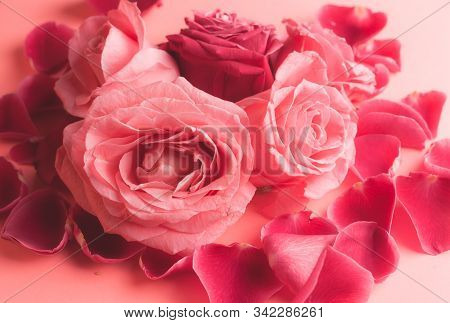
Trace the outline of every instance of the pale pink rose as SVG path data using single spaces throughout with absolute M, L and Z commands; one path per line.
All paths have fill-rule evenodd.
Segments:
M 254 155 L 247 126 L 248 118 L 244 111 L 235 104 L 214 97 L 195 88 L 182 77 L 173 82 L 161 82 L 130 90 L 122 84 L 117 83 L 95 99 L 86 118 L 65 128 L 63 146 L 59 149 L 56 164 L 57 171 L 81 207 L 98 217 L 106 232 L 117 233 L 129 241 L 138 241 L 145 245 L 173 254 L 191 250 L 197 246 L 213 241 L 241 217 L 254 194 L 255 188 L 249 181 Z
M 290 184 L 305 184 L 304 196 L 308 198 L 319 198 L 341 184 L 354 160 L 355 153 L 354 140 L 357 128 L 354 107 L 346 97 L 333 87 L 327 86 L 327 66 L 316 52 L 292 52 L 278 69 L 272 89 L 241 101 L 237 103 L 248 113 L 251 127 L 255 127 L 251 137 L 255 148 L 255 168 L 252 181 L 258 186 L 276 186 Z
M 127 83 L 130 88 L 142 86 L 156 81 L 173 81 L 178 75 L 178 70 L 175 62 L 165 51 L 152 47 L 146 39 L 146 28 L 136 4 L 125 1 L 121 1 L 118 10 L 112 10 L 105 16 L 93 16 L 86 19 L 69 42 L 69 51 L 68 55 L 69 69 L 55 84 L 55 90 L 62 101 L 66 110 L 75 116 L 84 117 L 92 101 L 103 89 L 99 89 L 102 85 L 117 81 Z

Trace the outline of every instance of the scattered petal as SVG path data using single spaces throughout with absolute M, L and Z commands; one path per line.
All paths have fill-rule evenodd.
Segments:
M 396 198 L 395 191 L 395 187 L 390 177 L 385 174 L 381 174 L 377 176 L 368 178 L 363 182 L 359 182 L 355 184 L 348 190 L 334 201 L 329 207 L 327 211 L 328 217 L 335 222 L 338 227 L 342 228 L 354 222 L 361 221 L 374 221 L 381 227 L 385 229 L 389 232 L 391 227 Z
M 450 178 L 450 138 L 447 138 L 440 140 L 433 143 L 424 158 L 424 165 L 426 170 L 433 174 L 441 176 Z
M 9 216 L 6 220 L 1 235 L 3 238 L 15 241 L 27 248 L 39 253 L 50 254 L 55 253 L 63 249 L 69 240 L 70 234 L 70 227 L 67 221 L 68 207 L 65 201 L 58 192 L 45 188 L 33 192 L 21 199 L 11 212 Z
M 421 173 L 412 173 L 408 176 L 400 176 L 396 178 L 397 195 L 399 200 L 405 208 L 411 219 L 416 230 L 422 249 L 427 253 L 435 255 L 450 249 L 450 178 L 443 177 L 431 174 Z
M 379 32 L 386 25 L 387 19 L 386 15 L 381 12 L 375 12 L 365 7 L 360 6 L 348 7 L 333 5 L 324 5 L 319 12 L 319 20 L 322 26 L 332 30 L 339 36 L 344 37 L 349 44 L 353 45 L 357 43 L 366 41 Z
M 399 251 L 396 243 L 392 236 L 384 229 L 379 226 L 374 222 L 367 222 L 362 221 L 355 222 L 344 228 L 337 236 L 334 248 L 352 258 L 363 267 L 371 272 L 376 282 L 382 281 L 389 275 L 395 271 L 399 260 Z
M 0 97 L 0 139 L 22 139 L 37 136 L 38 132 L 31 119 L 25 106 L 20 98 L 15 94 L 7 94 Z
M 396 39 L 386 39 L 382 40 L 375 40 L 361 45 L 355 48 L 355 54 L 357 62 L 366 64 L 374 67 L 378 64 L 384 65 L 390 73 L 395 73 L 400 71 L 401 65 L 400 52 L 401 46 L 400 42 Z
M 81 247 L 82 251 L 91 259 L 98 262 L 109 263 L 117 263 L 128 259 L 134 256 L 143 250 L 145 247 L 141 244 L 137 242 L 129 242 L 120 236 L 115 234 L 110 234 L 105 232 L 97 218 L 78 207 L 76 207 L 72 214 L 72 218 L 74 225 L 74 236 Z
M 355 138 L 356 155 L 355 160 L 355 164 L 354 166 L 362 179 L 381 174 L 393 174 L 393 169 L 399 157 L 401 142 L 395 137 L 390 135 L 376 134 L 369 134 L 361 136 Z
M 154 280 L 164 278 L 174 273 L 192 268 L 192 256 L 184 256 L 179 254 L 171 255 L 160 250 L 152 248 L 146 248 L 142 254 L 140 258 L 140 266 L 148 278 Z
M 0 156 L 0 174 L 1 178 L 0 183 L 0 215 L 8 213 L 28 192 L 27 186 L 20 180 L 17 170 L 4 158 Z
M 68 55 L 68 42 L 72 37 L 74 33 L 73 29 L 63 24 L 57 24 L 54 22 L 47 22 L 35 27 L 27 36 L 25 42 L 25 52 L 27 56 L 31 61 L 35 69 L 40 73 L 51 74 L 55 74 L 61 71 L 66 67 Z
M 193 257 L 193 268 L 208 293 L 211 302 L 264 302 L 282 288 L 282 284 L 277 279 L 274 275 L 269 265 L 266 257 L 263 251 L 252 246 L 244 244 L 235 243 L 229 246 L 214 244 L 205 245 L 196 250 Z

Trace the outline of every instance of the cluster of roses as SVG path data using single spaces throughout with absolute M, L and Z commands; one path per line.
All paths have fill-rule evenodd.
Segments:
M 38 74 L 27 77 L 16 92 L 0 98 L 0 138 L 13 141 L 8 160 L 0 157 L 0 212 L 7 216 L 1 235 L 39 253 L 58 253 L 73 236 L 87 256 L 101 262 L 120 262 L 139 254 L 141 267 L 150 279 L 159 279 L 181 269 L 194 269 L 213 302 L 265 301 L 285 286 L 297 302 L 367 301 L 374 281 L 379 283 L 395 270 L 400 253 L 390 231 L 396 200 L 404 207 L 412 219 L 424 251 L 433 255 L 450 249 L 450 140 L 436 141 L 426 153 L 423 172 L 394 177 L 401 147 L 423 149 L 436 135 L 445 96 L 442 92 L 413 93 L 399 102 L 371 98 L 383 91 L 391 74 L 400 71 L 399 41 L 372 39 L 386 25 L 386 15 L 364 8 L 327 5 L 320 10 L 319 23 L 301 24 L 286 19 L 287 36 L 281 39 L 273 26 L 258 24 L 218 10 L 185 19 L 188 27 L 159 46 L 149 45 L 146 28 L 137 5 L 143 9 L 156 2 L 103 1 L 102 11 L 119 6 L 103 15 L 88 17 L 76 31 L 52 22 L 36 27 L 26 38 L 25 50 Z M 272 195 L 261 212 L 276 218 L 261 229 L 261 248 L 242 244 L 226 246 L 211 243 L 240 218 L 253 197 Z M 330 205 L 326 219 L 298 209 L 310 199 L 318 199 L 341 185 L 350 170 L 361 179 Z M 26 176 L 31 167 L 38 176 Z M 21 165 L 19 173 L 10 161 Z

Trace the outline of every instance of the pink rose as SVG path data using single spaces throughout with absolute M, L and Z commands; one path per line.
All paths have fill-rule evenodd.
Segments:
M 136 87 L 158 81 L 172 81 L 179 75 L 175 62 L 166 52 L 150 46 L 146 39 L 146 31 L 144 22 L 136 5 L 122 0 L 117 10 L 110 11 L 107 16 L 93 16 L 85 20 L 69 43 L 69 52 L 68 57 L 70 69 L 56 83 L 55 90 L 63 102 L 65 109 L 70 113 L 76 116 L 84 117 L 94 97 L 100 94 L 102 85 L 117 81 L 127 83 L 129 87 Z
M 255 169 L 252 182 L 258 186 L 275 186 L 287 184 L 305 184 L 305 198 L 319 198 L 341 184 L 355 159 L 354 138 L 357 130 L 355 109 L 348 99 L 333 87 L 327 86 L 327 66 L 316 52 L 293 52 L 285 60 L 278 70 L 271 90 L 243 100 L 238 103 L 248 113 L 251 125 L 256 129 L 252 138 L 255 149 Z
M 127 89 L 123 84 L 117 83 L 94 100 L 86 119 L 72 124 L 65 128 L 63 146 L 59 149 L 56 164 L 57 171 L 82 208 L 98 217 L 105 231 L 118 234 L 130 241 L 138 241 L 146 245 L 172 254 L 193 248 L 216 239 L 228 227 L 239 219 L 254 194 L 255 188 L 249 181 L 250 173 L 253 168 L 253 152 L 247 127 L 248 119 L 244 111 L 235 104 L 213 97 L 195 88 L 184 79 L 180 78 L 173 83 L 160 82 L 132 90 Z

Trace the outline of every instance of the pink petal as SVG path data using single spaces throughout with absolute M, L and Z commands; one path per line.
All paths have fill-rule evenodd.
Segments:
M 115 9 L 118 7 L 120 0 L 88 0 L 89 3 L 100 13 L 105 13 L 109 11 L 110 10 Z M 160 6 L 162 1 L 163 0 L 128 0 L 131 2 L 136 2 L 138 7 L 141 11 L 144 11 L 156 5 L 156 6 Z
M 26 141 L 15 145 L 10 149 L 9 154 L 10 159 L 14 162 L 20 164 L 26 164 L 30 165 L 34 163 L 36 159 L 36 155 L 37 143 L 28 141 Z
M 389 174 L 393 173 L 393 168 L 400 154 L 400 149 L 401 143 L 396 137 L 388 135 L 378 134 L 370 134 L 361 136 L 355 138 L 356 155 L 354 168 L 355 167 L 362 179 L 384 173 Z
M 446 95 L 442 92 L 437 91 L 421 92 L 415 92 L 409 95 L 402 100 L 405 103 L 409 105 L 419 112 L 428 125 L 434 138 L 436 136 L 443 107 L 446 100 Z
M 330 5 L 326 5 L 321 8 L 319 15 L 319 20 L 322 26 L 332 30 L 339 36 L 344 37 L 349 44 L 353 45 L 357 43 L 366 41 L 379 32 L 386 25 L 387 19 L 386 15 L 381 12 L 373 12 L 369 9 L 361 6 L 349 7 Z
M 44 112 L 51 111 L 57 109 L 62 109 L 62 103 L 54 91 L 55 79 L 45 74 L 35 74 L 27 77 L 22 81 L 17 92 L 27 108 L 30 115 L 35 115 Z
M 374 222 L 367 222 L 359 221 L 351 224 L 342 230 L 336 238 L 334 248 L 352 258 L 363 267 L 371 272 L 376 282 L 379 282 L 395 271 L 399 260 L 399 251 L 396 243 L 392 236 L 384 229 L 380 227 Z
M 300 235 L 328 235 L 337 234 L 337 229 L 334 224 L 325 218 L 313 215 L 311 211 L 301 211 L 301 212 L 279 216 L 266 224 L 261 231 L 261 240 L 264 240 L 268 236 L 279 233 L 284 233 Z
M 355 48 L 355 53 L 357 62 L 363 63 L 374 67 L 378 64 L 384 65 L 390 73 L 395 73 L 400 71 L 401 64 L 400 53 L 401 46 L 400 42 L 396 39 L 386 39 L 384 40 L 374 40 L 368 43 L 363 44 Z
M 447 138 L 440 140 L 433 143 L 424 158 L 424 163 L 425 169 L 431 173 L 441 176 L 450 178 L 450 138 Z
M 7 94 L 0 97 L 0 138 L 5 139 L 20 139 L 32 137 L 38 135 L 38 131 L 30 118 L 28 112 L 21 99 L 15 94 Z
M 17 170 L 4 158 L 0 156 L 0 178 L 1 176 L 0 185 L 0 215 L 8 213 L 28 192 L 27 186 L 20 180 Z
M 335 241 L 335 235 L 300 235 L 292 234 L 278 233 L 267 236 L 263 241 L 264 250 L 269 261 L 270 266 L 279 280 L 285 284 L 292 292 L 297 294 L 301 293 L 307 295 L 310 293 L 315 284 L 315 275 L 314 271 L 319 269 L 321 265 L 320 258 L 324 250 Z
M 119 235 L 106 233 L 105 232 L 97 218 L 78 207 L 76 207 L 72 215 L 72 219 L 74 224 L 74 236 L 81 247 L 82 251 L 91 259 L 98 262 L 111 263 L 121 262 L 130 258 L 142 251 L 145 247 L 139 243 L 135 242 L 128 242 Z
M 329 207 L 327 213 L 328 217 L 335 222 L 338 227 L 342 228 L 354 222 L 361 221 L 373 221 L 386 230 L 390 231 L 395 204 L 395 188 L 391 178 L 383 173 L 374 177 L 367 178 L 364 182 L 359 182 L 355 184 L 348 190 L 334 201 Z
M 24 246 L 36 252 L 50 254 L 58 252 L 64 248 L 70 236 L 70 227 L 67 222 L 67 218 L 68 208 L 66 203 L 59 193 L 51 189 L 41 189 L 31 193 L 25 197 L 14 207 L 6 221 L 2 230 L 1 236 L 6 239 L 13 240 Z
M 160 250 L 151 248 L 146 248 L 142 254 L 140 258 L 140 266 L 148 278 L 154 280 L 164 278 L 174 273 L 178 272 L 192 268 L 192 257 L 188 256 L 184 256 L 179 254 L 171 255 Z
M 412 173 L 408 176 L 400 176 L 396 178 L 397 195 L 399 200 L 405 208 L 410 217 L 417 232 L 422 249 L 427 253 L 435 255 L 450 249 L 450 178 L 424 173 Z
M 229 246 L 214 244 L 205 245 L 196 250 L 193 257 L 193 268 L 208 293 L 211 302 L 264 302 L 281 289 L 282 285 L 274 275 L 269 265 L 266 257 L 263 251 L 252 246 L 244 244 L 235 243 Z
M 57 24 L 54 22 L 47 22 L 36 27 L 27 35 L 25 42 L 25 52 L 31 61 L 37 72 L 48 74 L 54 74 L 59 72 L 66 67 L 68 54 L 68 41 L 72 38 L 74 31 L 69 27 L 63 24 Z
M 329 246 L 325 252 L 323 264 L 314 289 L 305 302 L 316 303 L 338 303 L 361 302 L 366 302 L 370 295 L 373 285 L 373 279 L 372 274 L 349 257 Z

